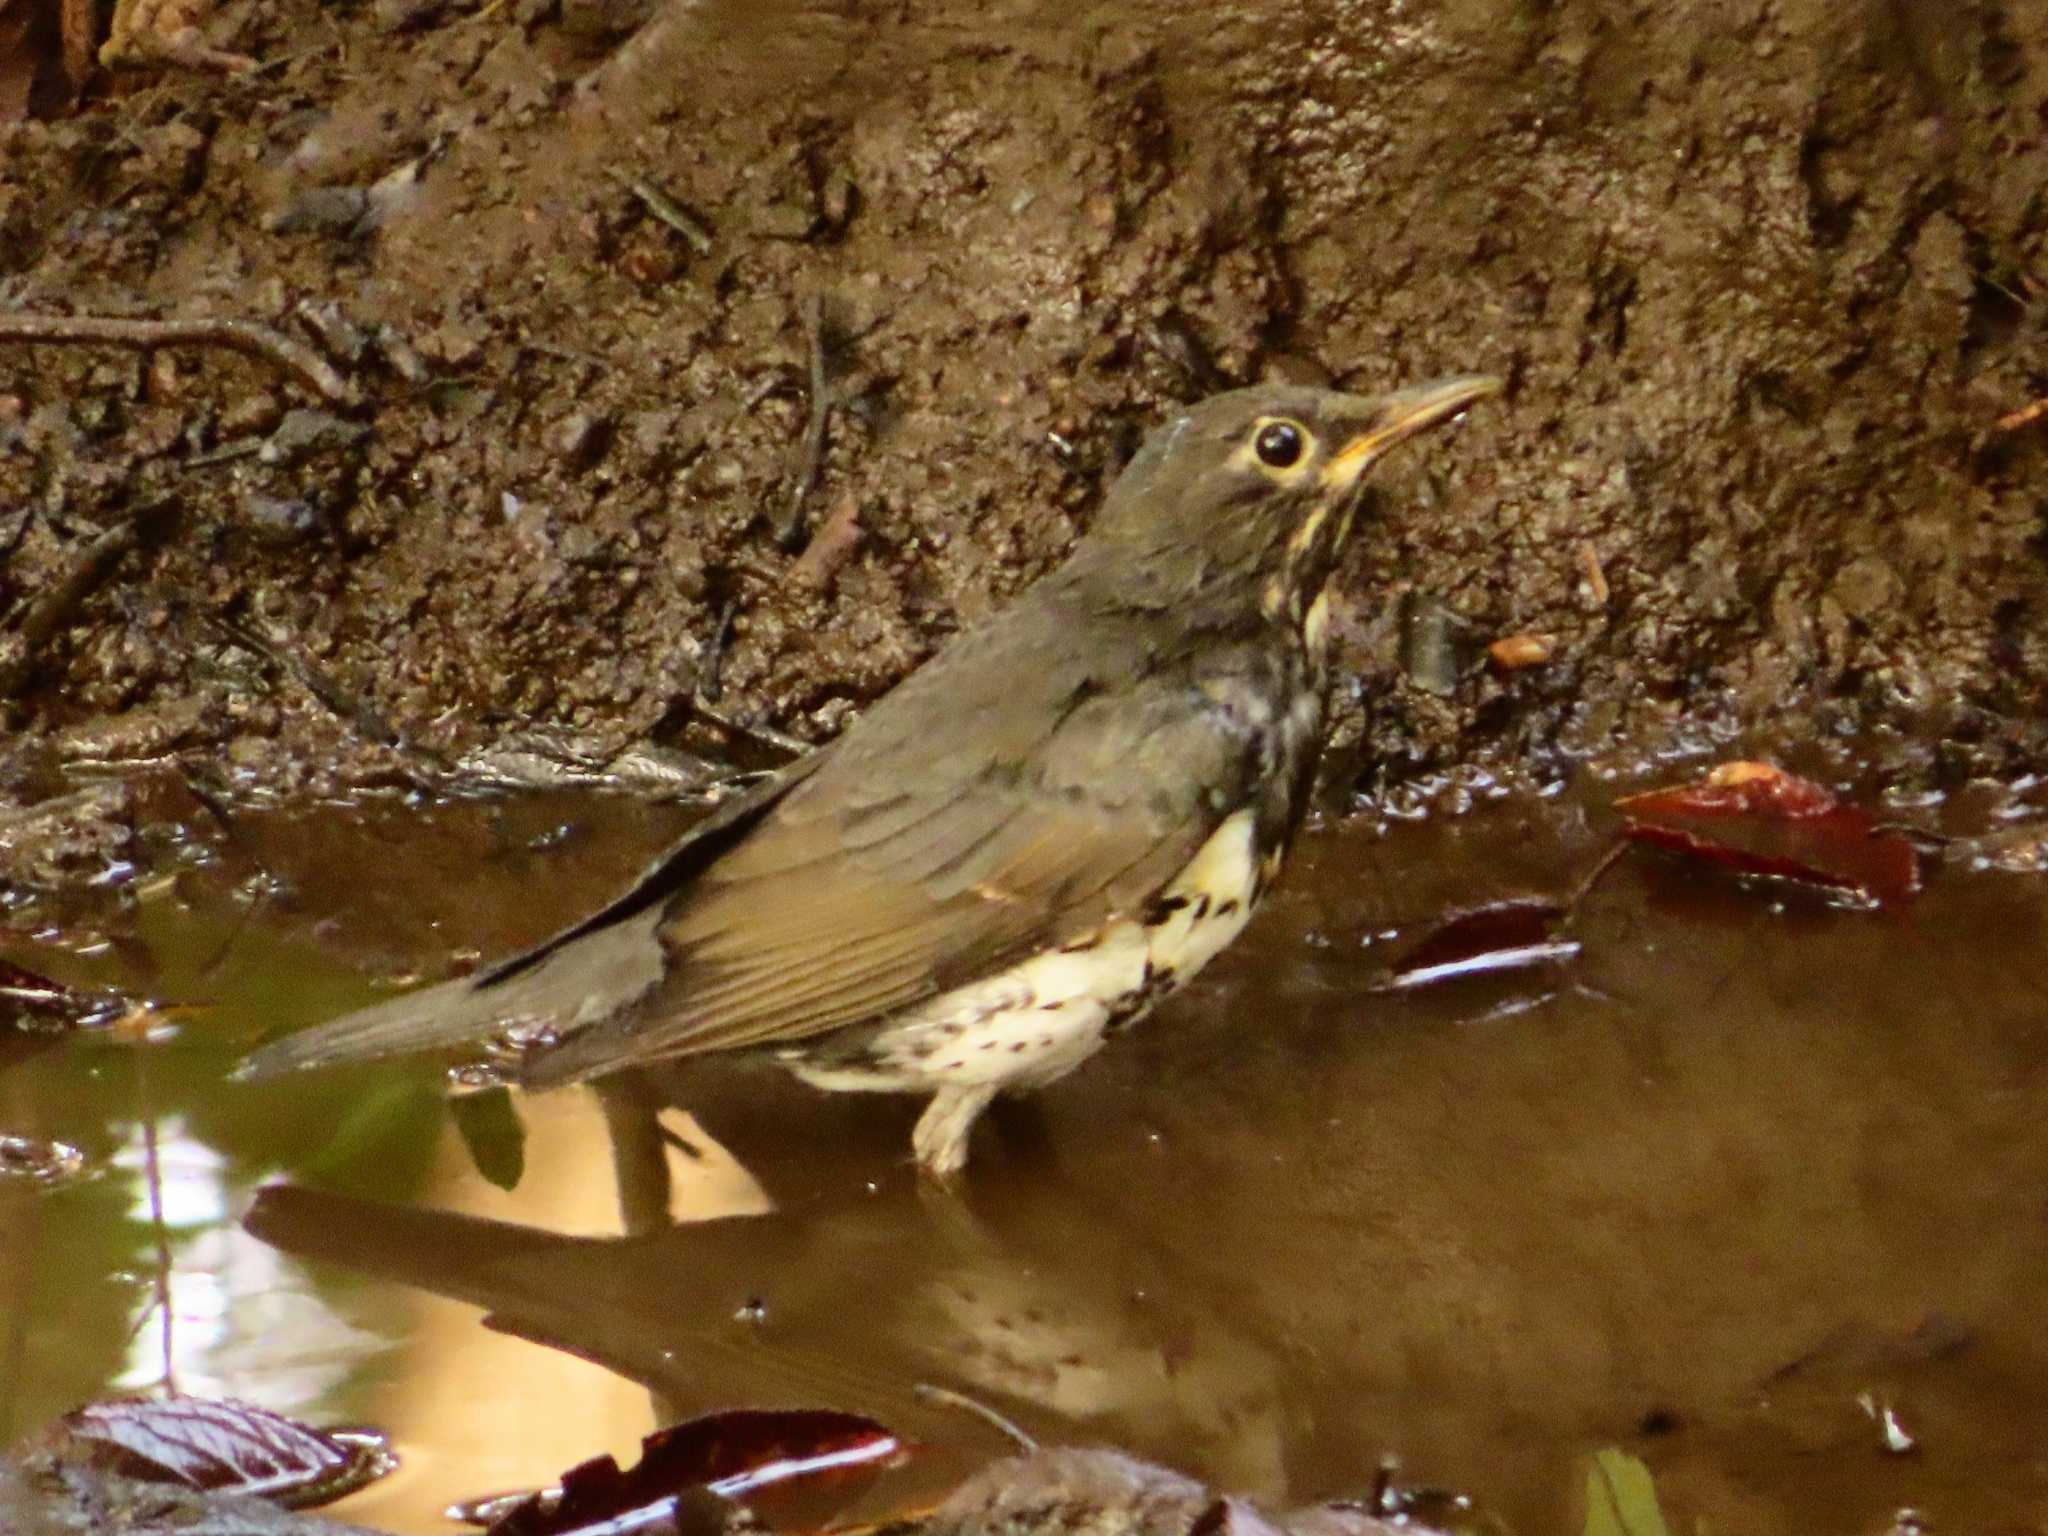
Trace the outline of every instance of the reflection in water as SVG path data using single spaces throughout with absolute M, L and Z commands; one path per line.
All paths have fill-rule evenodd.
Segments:
M 185 1117 L 170 1114 L 155 1126 L 153 1154 L 147 1128 L 137 1125 L 112 1160 L 130 1196 L 129 1221 L 154 1244 L 159 1217 L 164 1247 L 149 1254 L 150 1284 L 137 1292 L 143 1312 L 130 1332 L 125 1367 L 110 1385 L 137 1392 L 171 1382 L 181 1393 L 241 1399 L 284 1410 L 332 1393 L 352 1360 L 375 1346 L 375 1339 L 338 1318 L 306 1282 L 298 1265 L 232 1223 L 246 1195 L 231 1187 L 227 1158 L 194 1136 Z
M 253 1027 L 188 1036 L 152 1057 L 166 1146 L 212 1148 L 201 1198 L 234 1210 L 256 1177 L 294 1173 L 255 1202 L 245 1234 L 215 1224 L 178 1239 L 178 1263 L 223 1276 L 222 1328 L 263 1337 L 306 1372 L 298 1412 L 380 1419 L 397 1433 L 413 1479 L 351 1508 L 423 1530 L 448 1498 L 539 1481 L 601 1448 L 624 1454 L 653 1422 L 724 1406 L 813 1404 L 854 1409 L 964 1458 L 1001 1449 L 982 1427 L 918 1396 L 919 1381 L 965 1391 L 1051 1441 L 1110 1441 L 1229 1486 L 1295 1503 L 1368 1486 L 1383 1454 L 1413 1479 L 1459 1487 L 1523 1532 L 1575 1527 L 1586 1452 L 1618 1443 L 1649 1463 L 1673 1520 L 1762 1533 L 1876 1529 L 1906 1504 L 1955 1529 L 2028 1521 L 2048 1494 L 2032 1437 L 2048 1399 L 2039 1328 L 2048 1243 L 2038 1201 L 2048 1163 L 2048 919 L 2038 878 L 1942 876 L 1904 912 L 1848 915 L 1761 894 L 1646 853 L 1603 878 L 1569 927 L 1582 949 L 1563 964 L 1386 995 L 1372 990 L 1406 942 L 1453 906 L 1568 891 L 1605 844 L 1598 812 L 1571 800 L 1494 804 L 1458 821 L 1314 837 L 1245 940 L 1152 1023 L 1052 1090 L 994 1117 L 958 1198 L 919 1185 L 901 1153 L 912 1104 L 811 1094 L 775 1071 L 718 1061 L 516 1102 L 526 1175 L 509 1194 L 477 1175 L 424 1066 L 223 1090 L 218 1075 Z M 505 949 L 558 914 L 532 911 L 531 857 L 508 860 L 490 930 L 479 876 L 438 910 L 440 943 Z M 105 1109 L 78 1072 L 91 1048 L 47 1059 L 44 1132 L 76 1138 Z M 310 1283 L 341 1318 L 405 1343 L 329 1349 L 308 1317 L 244 1321 Z M 106 1222 L 90 1183 L 35 1208 L 55 1221 Z M 124 1256 L 75 1270 L 80 1295 L 146 1250 L 123 1200 Z M 301 911 L 345 935 L 346 892 L 306 891 Z M 65 1308 L 42 1280 L 26 1326 L 43 1340 Z M 198 1332 L 180 1372 L 225 1374 Z M 401 926 L 387 896 L 372 948 L 385 953 Z M 1886 1449 L 1883 1409 L 1916 1441 L 1910 1455 Z M 597 842 L 629 869 L 642 841 Z

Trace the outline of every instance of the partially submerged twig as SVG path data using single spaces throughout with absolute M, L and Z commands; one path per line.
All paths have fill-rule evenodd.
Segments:
M 1006 1436 L 1027 1453 L 1036 1453 L 1040 1448 L 1039 1443 L 1025 1430 L 990 1406 L 955 1390 L 928 1383 L 915 1383 L 912 1390 L 921 1398 L 964 1411 L 982 1420 Z
M 783 521 L 775 533 L 782 549 L 794 553 L 804 541 L 804 506 L 820 477 L 827 448 L 831 402 L 823 299 L 815 293 L 805 302 L 804 317 L 810 343 L 809 416 L 797 469 Z
M 144 320 L 0 311 L 0 342 L 111 345 L 146 350 L 173 345 L 203 345 L 224 347 L 269 360 L 295 377 L 331 404 L 348 405 L 359 403 L 355 389 L 324 359 L 307 346 L 260 322 L 228 318 Z

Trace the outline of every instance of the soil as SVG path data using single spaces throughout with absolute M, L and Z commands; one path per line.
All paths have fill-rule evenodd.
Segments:
M 1363 789 L 1478 760 L 1535 762 L 1790 720 L 1895 742 L 1900 774 L 1935 786 L 2048 761 L 2048 420 L 1998 426 L 2048 390 L 2048 10 L 1987 0 L 1724 0 L 1681 7 L 1528 0 L 1043 4 L 633 0 L 230 0 L 206 17 L 205 43 L 257 62 L 246 74 L 170 69 L 111 79 L 71 115 L 0 127 L 0 310 L 266 321 L 331 357 L 359 398 L 331 403 L 267 359 L 222 349 L 0 345 L 0 660 L 21 740 L 45 745 L 127 714 L 129 734 L 230 755 L 238 784 L 418 769 L 545 722 L 596 748 L 697 739 L 707 713 L 821 740 L 967 623 L 1057 563 L 1140 433 L 1179 401 L 1263 376 L 1326 379 L 1363 390 L 1483 368 L 1512 387 L 1391 482 L 1346 574 L 1347 716 L 1334 781 Z M 806 455 L 814 360 L 834 406 L 821 462 Z M 1540 634 L 1550 659 L 1502 671 L 1488 641 Z

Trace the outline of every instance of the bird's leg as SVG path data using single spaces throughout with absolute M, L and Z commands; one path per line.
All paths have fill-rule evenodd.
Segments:
M 974 1122 L 993 1099 L 997 1090 L 994 1085 L 944 1086 L 935 1093 L 914 1128 L 912 1140 L 916 1158 L 921 1170 L 944 1179 L 958 1173 L 966 1164 L 969 1139 Z

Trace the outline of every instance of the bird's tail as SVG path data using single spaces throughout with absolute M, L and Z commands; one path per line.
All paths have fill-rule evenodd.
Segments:
M 409 992 L 266 1045 L 246 1057 L 233 1072 L 238 1080 L 260 1079 L 295 1070 L 457 1047 L 479 1040 L 501 1027 L 500 998 L 479 990 L 472 978 L 462 978 Z
M 416 990 L 264 1046 L 244 1059 L 233 1075 L 242 1080 L 268 1077 L 292 1070 L 454 1048 L 509 1034 L 563 1038 L 630 1005 L 662 980 L 666 957 L 657 931 L 662 909 L 656 906 L 541 953 L 531 961 Z

